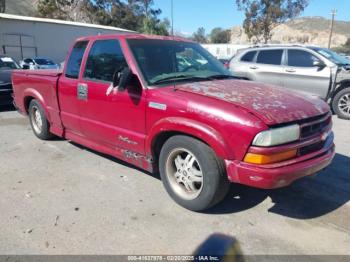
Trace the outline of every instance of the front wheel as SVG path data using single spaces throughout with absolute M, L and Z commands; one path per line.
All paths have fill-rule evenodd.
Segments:
M 332 103 L 332 108 L 339 118 L 344 119 L 350 119 L 350 87 L 348 87 L 338 92 L 335 96 Z
M 159 161 L 160 173 L 163 184 L 169 195 L 180 205 L 192 211 L 201 211 L 209 208 L 220 202 L 227 194 L 229 187 L 229 183 L 222 160 L 218 159 L 212 149 L 207 145 L 200 141 L 190 137 L 180 135 L 169 138 L 162 148 Z

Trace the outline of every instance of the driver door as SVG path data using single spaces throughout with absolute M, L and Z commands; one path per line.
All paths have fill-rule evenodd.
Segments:
M 297 49 L 288 49 L 287 54 L 287 64 L 284 70 L 283 75 L 284 86 L 290 89 L 317 95 L 324 99 L 326 98 L 330 86 L 331 78 L 331 69 L 325 65 L 321 67 L 315 65 L 315 62 L 322 64 L 324 63 L 317 57 L 311 53 L 303 50 Z
M 142 154 L 144 153 L 145 130 L 145 108 L 146 104 L 143 90 L 137 76 L 133 76 L 131 80 L 124 91 L 115 89 L 110 93 L 106 92 L 112 83 L 114 73 L 119 69 L 128 66 L 118 39 L 108 39 L 106 40 L 96 40 L 91 46 L 85 65 L 82 77 L 78 84 L 81 116 L 81 127 L 84 136 L 94 143 L 107 147 L 113 150 L 120 149 L 125 149 Z

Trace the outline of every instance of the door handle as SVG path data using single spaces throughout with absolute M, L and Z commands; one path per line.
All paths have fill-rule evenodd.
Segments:
M 254 70 L 259 68 L 256 66 L 250 66 L 250 69 L 254 69 Z
M 87 100 L 88 96 L 88 88 L 87 84 L 83 83 L 78 83 L 77 88 L 77 98 L 80 100 Z
M 284 71 L 292 73 L 296 72 L 296 70 L 294 69 L 287 69 Z

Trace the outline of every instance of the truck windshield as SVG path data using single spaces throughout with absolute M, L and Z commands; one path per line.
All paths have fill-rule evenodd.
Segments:
M 350 60 L 349 60 L 333 51 L 330 50 L 325 48 L 311 48 L 315 51 L 324 57 L 330 60 L 334 63 L 338 65 L 350 65 Z
M 181 82 L 201 81 L 211 79 L 221 79 L 233 77 L 229 71 L 219 61 L 203 48 L 199 45 L 194 43 L 168 40 L 138 39 L 129 39 L 128 43 L 131 50 L 145 79 L 149 85 L 159 85 L 168 83 Z

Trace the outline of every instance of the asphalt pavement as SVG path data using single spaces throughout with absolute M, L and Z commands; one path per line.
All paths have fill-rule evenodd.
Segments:
M 238 239 L 245 254 L 345 254 L 350 255 L 350 122 L 333 117 L 337 154 L 331 166 L 314 178 L 305 178 L 295 182 L 291 187 L 275 190 L 261 190 L 238 185 L 232 185 L 229 194 L 223 203 L 204 213 L 195 213 L 178 206 L 166 193 L 158 176 L 144 172 L 113 158 L 93 151 L 65 140 L 41 141 L 34 136 L 27 119 L 10 108 L 2 108 L 0 114 L 0 254 L 121 254 L 125 255 L 140 254 L 187 255 L 192 253 L 201 242 L 211 234 L 217 232 L 234 236 Z

